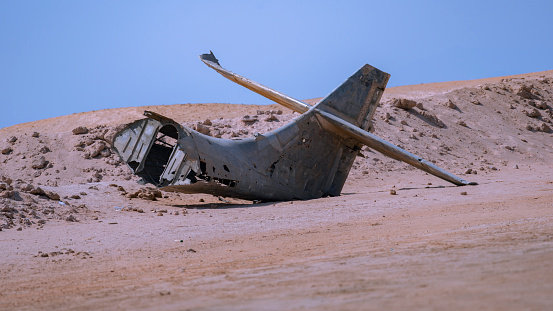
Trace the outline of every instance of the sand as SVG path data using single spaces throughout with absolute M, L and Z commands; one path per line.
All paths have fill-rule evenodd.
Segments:
M 0 271 L 0 310 L 128 309 L 153 310 L 299 310 L 303 309 L 332 310 L 478 309 L 487 310 L 550 310 L 553 306 L 553 174 L 552 141 L 553 71 L 488 79 L 387 88 L 375 117 L 375 134 L 479 185 L 458 187 L 365 148 L 356 161 L 341 196 L 304 201 L 256 203 L 201 194 L 186 195 L 158 191 L 138 181 L 109 149 L 109 142 L 118 127 L 141 117 L 142 110 L 153 110 L 185 124 L 225 138 L 249 136 L 282 126 L 298 115 L 280 107 L 218 104 L 196 104 L 124 108 L 75 114 L 0 129 Z M 417 107 L 405 110 L 394 106 L 401 97 L 416 101 Z M 241 121 L 245 115 L 259 118 L 252 126 Z M 74 135 L 72 129 L 86 126 L 88 133 Z

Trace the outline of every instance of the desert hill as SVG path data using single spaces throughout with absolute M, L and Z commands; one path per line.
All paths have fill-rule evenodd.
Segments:
M 404 86 L 387 89 L 375 116 L 375 134 L 456 174 L 463 174 L 469 169 L 484 172 L 529 161 L 533 163 L 550 163 L 553 91 L 553 71 L 499 78 Z M 225 138 L 243 137 L 272 130 L 288 122 L 297 115 L 278 105 L 265 106 L 221 104 L 183 104 L 111 109 L 76 114 L 26 123 L 0 129 L 0 160 L 2 164 L 0 175 L 23 184 L 55 187 L 96 181 L 115 182 L 124 178 L 130 178 L 129 172 L 110 150 L 111 137 L 124 125 L 141 118 L 144 110 L 152 110 L 209 135 Z M 412 168 L 366 149 L 354 165 L 352 176 L 385 170 L 403 170 Z M 87 128 L 87 133 L 73 134 L 75 128 Z M 244 117 L 257 118 L 258 122 L 243 122 Z
M 478 181 L 481 185 L 462 189 L 365 148 L 354 164 L 342 196 L 301 202 L 260 204 L 199 194 L 189 195 L 161 192 L 148 185 L 141 185 L 110 149 L 111 138 L 124 125 L 141 118 L 144 110 L 151 110 L 211 136 L 226 138 L 243 137 L 276 129 L 299 115 L 277 105 L 188 104 L 122 108 L 85 112 L 0 128 L 0 244 L 3 251 L 0 267 L 4 272 L 0 279 L 0 309 L 37 308 L 152 308 L 173 309 L 185 300 L 194 308 L 223 308 L 228 302 L 237 307 L 246 303 L 252 309 L 293 296 L 291 304 L 281 303 L 284 310 L 298 303 L 331 308 L 357 309 L 367 302 L 364 295 L 373 292 L 412 296 L 416 305 L 425 305 L 429 298 L 441 293 L 450 300 L 435 302 L 433 306 L 479 307 L 503 301 L 499 309 L 553 306 L 546 294 L 553 286 L 550 263 L 552 257 L 550 203 L 553 198 L 553 71 L 477 80 L 434 83 L 387 88 L 374 118 L 375 134 L 468 180 Z M 504 292 L 483 297 L 441 279 L 432 268 L 450 271 L 446 264 L 469 255 L 466 264 L 477 268 L 472 270 L 458 263 L 469 279 L 457 276 L 461 283 L 485 291 L 495 285 L 505 286 Z M 526 269 L 505 283 L 491 277 L 481 283 L 474 281 L 480 271 L 514 270 L 522 264 Z M 392 279 L 407 272 L 412 263 L 426 273 L 411 275 L 411 281 L 427 285 L 409 290 Z M 532 289 L 534 304 L 523 298 L 511 303 L 509 293 Z M 256 287 L 272 276 L 280 282 L 272 293 Z M 523 259 L 506 251 L 518 248 L 530 252 L 528 260 L 533 266 L 524 266 Z M 380 306 L 402 309 L 407 305 L 376 297 Z M 432 247 L 440 249 L 439 262 L 425 261 Z M 454 290 L 460 290 L 475 302 L 455 300 Z M 70 272 L 90 280 L 79 289 Z M 389 274 L 366 275 L 378 266 L 388 269 Z M 175 271 L 197 286 L 197 291 L 184 284 Z M 326 265 L 337 272 L 330 277 L 319 268 Z M 539 283 L 536 287 L 524 287 L 534 276 Z M 181 250 L 173 240 L 187 241 Z M 302 300 L 292 293 L 298 290 L 304 294 Z M 372 263 L 368 268 L 354 258 Z M 400 256 L 384 250 L 399 249 Z M 341 280 L 329 285 L 327 277 Z M 500 262 L 497 266 L 488 266 L 490 260 Z M 320 266 L 310 266 L 309 261 L 314 259 Z M 396 190 L 400 195 L 390 196 L 390 189 Z M 394 268 L 386 262 L 403 263 Z M 487 254 L 487 248 L 502 256 Z M 314 105 L 320 98 L 305 101 Z M 300 283 L 294 275 L 305 277 Z M 197 293 L 204 289 L 205 299 Z M 335 265 L 346 261 L 344 268 Z

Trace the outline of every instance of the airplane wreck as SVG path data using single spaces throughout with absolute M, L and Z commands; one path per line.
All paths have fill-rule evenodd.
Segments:
M 218 196 L 267 201 L 317 198 L 340 195 L 353 163 L 361 147 L 365 145 L 387 156 L 406 163 L 459 186 L 476 184 L 462 179 L 370 133 L 373 117 L 390 75 L 367 64 L 363 66 L 336 89 L 317 104 L 312 106 L 222 68 L 214 54 L 200 54 L 200 59 L 208 66 L 230 80 L 292 110 L 302 114 L 291 122 L 271 132 L 244 139 L 224 139 L 207 136 L 179 124 L 170 118 L 148 111 L 144 113 L 147 118 L 132 123 L 115 135 L 112 147 L 135 174 L 165 191 L 188 193 L 205 193 Z

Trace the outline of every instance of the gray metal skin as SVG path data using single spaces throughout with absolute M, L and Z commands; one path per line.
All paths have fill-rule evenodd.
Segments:
M 362 67 L 329 95 L 316 105 L 312 106 L 233 73 L 221 67 L 214 54 L 202 54 L 199 59 L 227 78 L 274 101 L 302 114 L 287 125 L 266 134 L 258 134 L 252 138 L 228 140 L 210 137 L 183 126 L 166 117 L 146 111 L 147 118 L 132 123 L 116 135 L 112 147 L 137 175 L 166 191 L 189 193 L 206 193 L 218 196 L 268 201 L 318 198 L 326 196 L 336 196 L 340 194 L 354 160 L 363 144 L 395 159 L 405 162 L 457 185 L 473 184 L 441 169 L 434 165 L 387 142 L 368 132 L 372 126 L 371 120 L 389 78 L 388 74 L 368 65 Z

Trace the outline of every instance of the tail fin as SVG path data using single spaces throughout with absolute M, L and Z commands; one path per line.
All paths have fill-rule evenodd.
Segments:
M 330 130 L 335 133 L 340 133 L 345 137 L 353 138 L 357 144 L 364 144 L 373 149 L 397 160 L 405 162 L 427 172 L 457 185 L 472 185 L 476 183 L 469 182 L 454 175 L 417 156 L 410 153 L 368 132 L 372 129 L 372 118 L 390 75 L 369 65 L 365 65 L 335 90 L 315 106 L 314 110 L 333 126 Z M 356 154 L 344 152 L 335 178 L 335 184 L 339 185 L 343 183 L 340 178 L 345 182 L 348 173 Z M 349 146 L 344 145 L 345 152 Z
M 379 101 L 383 93 L 390 76 L 389 74 L 367 64 L 366 64 L 350 77 L 342 84 L 317 104 L 316 108 L 336 116 L 350 123 L 367 131 L 372 127 L 371 121 Z
M 390 75 L 382 71 L 367 64 L 361 68 L 337 88 L 316 105 L 314 110 L 319 114 L 329 114 L 366 131 L 372 130 L 372 119 Z M 331 195 L 339 195 L 348 176 L 349 172 L 358 153 L 359 141 L 344 141 L 340 146 L 337 165 L 330 189 L 327 191 Z M 350 136 L 349 133 L 345 136 Z

